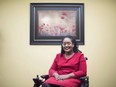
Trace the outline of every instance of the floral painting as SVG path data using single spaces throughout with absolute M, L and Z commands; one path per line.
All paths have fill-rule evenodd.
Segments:
M 60 45 L 62 43 L 61 41 L 63 37 L 69 35 L 74 37 L 75 39 L 76 37 L 76 43 L 77 41 L 79 45 L 84 45 L 84 3 L 30 3 L 30 44 L 33 45 Z
M 38 19 L 38 36 L 64 36 L 68 35 L 75 36 L 77 35 L 76 26 L 76 21 L 77 11 L 71 10 L 39 10 L 37 11 Z

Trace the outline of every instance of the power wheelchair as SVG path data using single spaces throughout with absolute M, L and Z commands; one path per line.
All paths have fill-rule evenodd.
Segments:
M 39 78 L 39 76 L 38 74 L 36 78 L 33 78 L 34 83 L 33 87 L 39 87 L 43 84 L 41 83 L 45 83 L 43 82 L 49 78 L 49 75 L 42 75 L 40 76 L 42 79 Z M 89 76 L 84 76 L 86 77 L 81 77 L 80 79 L 81 83 L 80 87 L 89 87 Z M 89 58 L 85 57 L 86 60 L 89 60 L 87 59 Z

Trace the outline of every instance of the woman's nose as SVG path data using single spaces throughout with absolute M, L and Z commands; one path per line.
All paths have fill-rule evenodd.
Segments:
M 64 45 L 67 46 L 68 46 L 68 44 Z

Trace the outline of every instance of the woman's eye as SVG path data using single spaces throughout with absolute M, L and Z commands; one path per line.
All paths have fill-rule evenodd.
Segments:
M 67 42 L 69 43 L 63 43 L 63 45 L 71 45 L 71 43 Z

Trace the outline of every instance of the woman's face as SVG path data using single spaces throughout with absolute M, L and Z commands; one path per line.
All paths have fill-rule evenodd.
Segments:
M 74 45 L 71 40 L 72 39 L 65 37 L 67 38 L 64 38 L 62 46 L 63 46 L 63 51 L 64 49 L 65 53 L 70 53 L 71 52 L 72 54 Z

